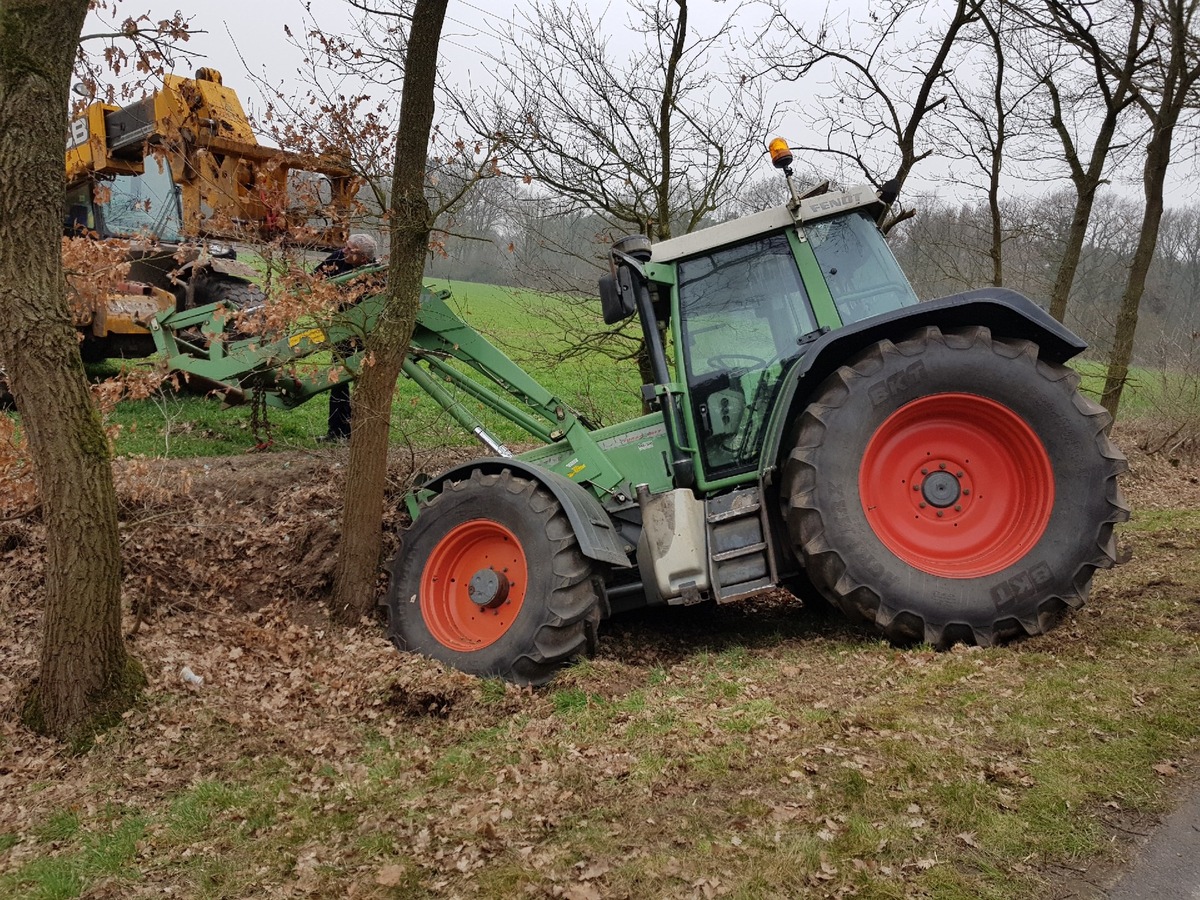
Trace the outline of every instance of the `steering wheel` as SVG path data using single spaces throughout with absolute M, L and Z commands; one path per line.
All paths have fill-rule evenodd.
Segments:
M 767 368 L 767 360 L 752 354 L 744 353 L 722 353 L 708 358 L 707 363 L 713 369 L 721 368 L 726 369 L 733 373 L 743 373 L 755 368 Z M 742 365 L 734 365 L 736 360 Z

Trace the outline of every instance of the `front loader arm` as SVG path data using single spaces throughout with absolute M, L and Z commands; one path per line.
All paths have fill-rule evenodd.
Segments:
M 197 380 L 232 405 L 260 399 L 271 407 L 293 408 L 336 385 L 355 379 L 365 362 L 363 344 L 377 323 L 387 295 L 377 294 L 362 298 L 334 314 L 327 323 L 301 328 L 276 340 L 238 335 L 239 319 L 253 318 L 254 310 L 236 312 L 221 304 L 161 314 L 150 323 L 151 332 L 169 370 Z M 448 383 L 526 431 L 532 438 L 547 444 L 565 443 L 573 452 L 564 463 L 564 472 L 602 495 L 613 493 L 624 479 L 591 437 L 590 424 L 566 402 L 548 390 L 456 314 L 446 302 L 450 292 L 422 291 L 416 324 L 402 371 L 466 429 L 474 434 L 498 456 L 509 452 L 444 384 Z M 340 357 L 328 365 L 298 367 L 298 362 L 320 351 L 332 351 Z M 485 382 L 450 364 L 453 359 L 482 375 Z

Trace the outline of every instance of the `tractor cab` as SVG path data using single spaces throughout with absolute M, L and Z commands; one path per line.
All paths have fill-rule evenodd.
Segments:
M 633 259 L 645 278 L 654 301 L 645 307 L 656 321 L 645 325 L 646 342 L 653 344 L 659 333 L 658 320 L 666 319 L 671 347 L 663 355 L 674 359 L 676 372 L 664 381 L 678 406 L 680 445 L 691 450 L 690 468 L 701 490 L 734 485 L 757 478 L 764 434 L 788 372 L 821 335 L 919 302 L 876 223 L 888 205 L 873 187 L 864 186 L 842 191 L 821 190 L 793 199 L 793 203 L 649 246 L 644 239 L 626 239 L 613 247 L 614 274 L 602 288 L 606 320 L 613 322 L 633 313 L 637 301 L 622 296 L 618 268 Z

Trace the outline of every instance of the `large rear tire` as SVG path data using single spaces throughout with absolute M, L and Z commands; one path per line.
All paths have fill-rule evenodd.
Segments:
M 551 493 L 536 482 L 513 475 L 509 470 L 487 475 L 475 469 L 468 480 L 450 482 L 425 506 L 406 534 L 393 566 L 387 600 L 389 636 L 399 650 L 422 653 L 475 676 L 497 676 L 519 684 L 544 685 L 563 666 L 594 651 L 604 589 L 596 563 L 583 555 L 565 512 Z
M 1052 628 L 1066 611 L 1084 605 L 1094 571 L 1115 561 L 1113 524 L 1129 517 L 1116 480 L 1127 461 L 1105 436 L 1110 416 L 1077 391 L 1078 376 L 1068 368 L 1040 360 L 1036 343 L 994 338 L 984 326 L 944 332 L 930 326 L 897 343 L 881 340 L 831 375 L 795 424 L 793 448 L 784 465 L 783 489 L 792 541 L 817 589 L 848 615 L 874 623 L 889 639 L 945 647 L 960 641 L 983 646 Z

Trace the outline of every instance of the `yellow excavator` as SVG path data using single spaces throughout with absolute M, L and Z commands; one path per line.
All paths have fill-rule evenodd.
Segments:
M 94 101 L 69 123 L 65 156 L 67 186 L 64 204 L 64 234 L 70 237 L 128 240 L 131 266 L 127 279 L 103 304 L 76 314 L 84 359 L 148 356 L 156 351 L 147 324 L 164 309 L 182 310 L 219 301 L 246 308 L 262 301 L 262 291 L 254 284 L 255 270 L 236 256 L 235 244 L 266 242 L 321 251 L 342 245 L 359 183 L 343 159 L 298 154 L 259 144 L 238 97 L 214 68 L 200 68 L 192 79 L 168 74 L 160 91 L 125 107 Z

